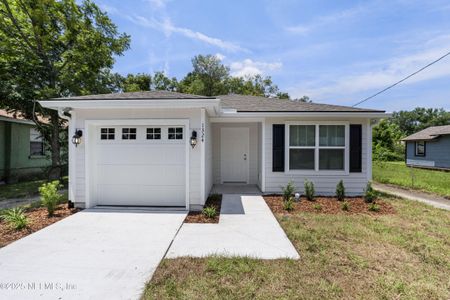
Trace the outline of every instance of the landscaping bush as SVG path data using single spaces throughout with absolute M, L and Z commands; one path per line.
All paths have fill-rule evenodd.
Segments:
M 376 198 L 376 193 L 372 186 L 372 183 L 369 181 L 366 186 L 365 190 L 364 191 L 364 198 L 365 202 L 370 203 L 374 202 Z
M 283 200 L 285 201 L 289 201 L 291 199 L 292 195 L 295 191 L 296 188 L 295 187 L 292 181 L 289 181 L 287 185 L 285 187 L 281 187 L 283 195 Z
M 56 180 L 56 181 L 45 183 L 40 187 L 39 186 L 39 190 L 41 197 L 41 201 L 42 205 L 46 207 L 49 216 L 53 216 L 55 210 L 57 205 L 58 205 L 62 198 L 62 196 L 58 191 L 58 190 L 60 186 L 60 182 Z
M 13 228 L 16 230 L 20 230 L 24 228 L 28 225 L 28 219 L 24 212 L 23 208 L 17 207 L 16 208 L 12 208 L 4 211 L 1 216 L 2 219 L 6 222 Z
M 371 204 L 370 202 L 368 209 L 369 211 L 378 212 L 380 209 L 379 205 L 375 204 L 377 203 L 372 202 Z
M 342 204 L 342 206 L 341 206 L 343 211 L 349 211 L 350 209 L 350 203 L 348 201 L 344 201 Z
M 315 190 L 313 182 L 306 180 L 305 180 L 304 184 L 305 194 L 306 198 L 311 201 L 313 201 L 315 196 Z
M 217 216 L 217 211 L 215 207 L 211 206 L 203 208 L 202 212 L 205 216 L 209 218 L 213 218 Z
M 322 206 L 320 204 L 316 204 L 313 206 L 315 210 L 320 211 L 322 210 Z
M 345 198 L 345 189 L 343 181 L 344 180 L 340 180 L 336 187 L 336 196 L 339 201 L 343 201 Z
M 287 201 L 283 201 L 283 206 L 284 210 L 288 211 L 289 212 L 293 210 L 294 210 L 294 203 L 295 203 L 292 197 L 292 195 Z

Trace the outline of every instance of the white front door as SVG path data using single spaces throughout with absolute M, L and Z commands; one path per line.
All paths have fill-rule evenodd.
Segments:
M 249 128 L 221 128 L 221 179 L 222 183 L 233 182 L 237 182 L 248 183 L 249 165 Z

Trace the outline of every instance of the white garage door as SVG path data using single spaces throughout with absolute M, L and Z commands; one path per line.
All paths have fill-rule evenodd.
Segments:
M 186 206 L 186 159 L 185 128 L 181 126 L 105 126 L 97 127 L 95 154 L 95 177 L 94 194 L 96 198 L 97 205 L 152 206 Z

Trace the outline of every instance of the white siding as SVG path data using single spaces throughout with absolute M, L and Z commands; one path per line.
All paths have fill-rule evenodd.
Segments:
M 304 180 L 307 179 L 314 183 L 317 195 L 334 195 L 337 183 L 342 179 L 344 183 L 348 195 L 357 195 L 362 194 L 365 187 L 370 176 L 368 172 L 368 159 L 370 159 L 370 155 L 368 155 L 368 123 L 367 119 L 350 120 L 329 118 L 325 119 L 308 119 L 310 120 L 292 118 L 288 119 L 274 118 L 266 119 L 265 126 L 265 152 L 266 156 L 265 161 L 265 193 L 281 193 L 280 187 L 286 185 L 292 179 L 299 192 L 303 192 Z M 272 124 L 283 124 L 287 121 L 348 121 L 352 124 L 362 124 L 362 173 L 350 173 L 347 175 L 328 175 L 317 173 L 308 175 L 279 172 L 272 172 Z
M 224 127 L 242 127 L 249 128 L 250 132 L 249 141 L 249 157 L 248 155 L 249 163 L 249 184 L 258 184 L 258 160 L 259 162 L 258 149 L 260 143 L 258 143 L 258 128 L 257 123 L 212 123 L 213 145 L 213 172 L 214 184 L 220 184 L 221 182 L 220 154 L 221 149 L 220 140 L 220 129 Z
M 191 135 L 192 130 L 201 131 L 200 116 L 200 109 L 122 109 L 77 109 L 74 128 L 81 129 L 85 132 L 85 120 L 104 120 L 127 119 L 189 119 L 190 128 L 185 132 L 188 139 Z M 201 197 L 200 173 L 201 147 L 196 147 L 193 149 L 189 146 L 189 197 L 190 205 L 203 205 L 204 201 Z M 86 176 L 85 159 L 85 142 L 84 138 L 82 142 L 78 147 L 74 149 L 75 158 L 74 162 L 75 166 L 75 175 L 76 177 L 74 191 L 74 202 L 84 205 L 85 201 Z M 71 128 L 72 132 L 75 130 Z

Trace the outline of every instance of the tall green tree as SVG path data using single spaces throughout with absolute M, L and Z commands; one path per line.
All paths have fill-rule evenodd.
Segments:
M 129 74 L 125 77 L 122 79 L 121 88 L 123 92 L 149 91 L 151 87 L 152 82 L 152 78 L 150 74 L 140 73 L 139 73 L 135 75 L 133 74 Z
M 0 92 L 1 106 L 13 110 L 20 110 L 28 117 L 34 119 L 43 135 L 50 145 L 52 165 L 51 177 L 59 177 L 61 172 L 60 133 L 63 123 L 57 112 L 40 107 L 34 100 L 47 99 L 64 96 L 77 95 L 113 91 L 117 90 L 117 75 L 111 74 L 110 70 L 114 63 L 114 56 L 121 55 L 129 46 L 130 39 L 128 35 L 119 32 L 108 16 L 89 0 L 78 2 L 74 0 L 0 0 Z M 40 114 L 50 120 L 49 124 L 37 121 L 36 114 Z
M 402 111 L 394 112 L 390 121 L 398 126 L 399 130 L 406 136 L 431 126 L 448 125 L 450 124 L 450 113 L 441 108 L 439 109 L 418 107 L 411 111 Z

